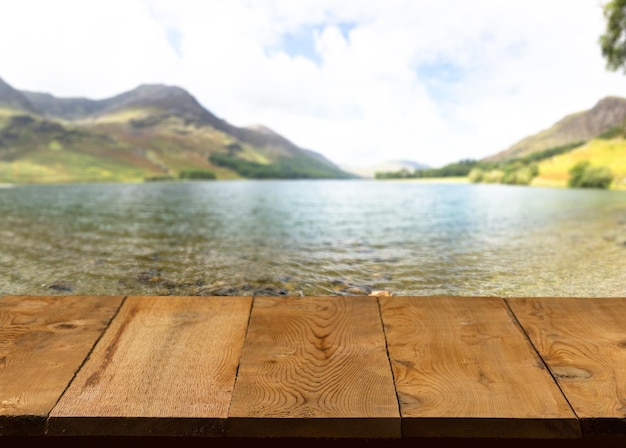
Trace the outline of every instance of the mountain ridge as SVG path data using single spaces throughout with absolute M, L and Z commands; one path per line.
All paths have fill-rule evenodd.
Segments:
M 91 100 L 87 98 L 59 98 L 47 93 L 27 92 L 26 96 L 36 108 L 44 113 L 47 117 L 71 120 L 78 120 L 93 119 L 127 109 L 159 109 L 166 114 L 175 115 L 191 123 L 198 125 L 208 125 L 227 133 L 235 135 L 239 139 L 246 143 L 259 146 L 283 147 L 293 151 L 304 150 L 286 138 L 266 126 L 258 124 L 244 127 L 237 127 L 216 116 L 201 105 L 196 98 L 184 89 L 177 86 L 170 86 L 162 84 L 141 84 L 136 88 L 109 98 L 98 100 Z M 64 106 L 73 109 L 73 113 L 67 110 L 58 110 Z M 311 150 L 305 150 L 322 158 L 324 156 Z
M 527 156 L 533 153 L 552 148 L 587 141 L 592 139 L 616 126 L 622 125 L 626 120 L 626 98 L 614 96 L 608 96 L 598 101 L 591 109 L 570 114 L 555 123 L 551 127 L 526 137 L 504 150 L 482 159 L 487 162 L 503 162 Z
M 569 186 L 603 188 L 626 190 L 626 98 L 614 96 L 608 96 L 601 99 L 590 109 L 567 115 L 548 128 L 522 139 L 505 150 L 476 162 L 468 178 L 473 182 L 500 183 L 546 187 L 565 187 Z M 577 180 L 573 178 L 576 172 L 581 173 Z
M 15 89 L 7 83 L 0 77 L 0 107 L 14 107 L 20 110 L 32 113 L 38 113 L 38 111 L 30 101 L 23 93 L 16 89 Z
M 142 84 L 136 88 L 109 98 L 94 100 L 80 97 L 60 98 L 48 93 L 16 90 L 0 78 L 0 107 L 4 113 L 0 118 L 0 162 L 23 162 L 27 165 L 38 165 L 38 171 L 50 171 L 50 165 L 68 163 L 75 156 L 89 159 L 89 167 L 93 173 L 98 172 L 97 159 L 109 158 L 124 166 L 124 170 L 137 179 L 137 173 L 141 172 L 144 178 L 165 178 L 191 170 L 212 171 L 217 178 L 265 177 L 292 178 L 347 178 L 351 176 L 321 154 L 299 147 L 284 137 L 264 126 L 239 128 L 218 117 L 202 106 L 195 97 L 181 87 L 161 84 Z M 9 167 L 0 165 L 0 181 L 20 181 L 7 175 Z M 54 132 L 40 132 L 41 123 L 53 124 Z M 72 175 L 60 176 L 72 182 Z M 45 160 L 48 166 L 41 166 Z

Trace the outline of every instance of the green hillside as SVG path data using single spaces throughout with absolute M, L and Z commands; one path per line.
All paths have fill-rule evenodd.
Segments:
M 626 140 L 622 138 L 614 139 L 594 139 L 583 145 L 569 152 L 550 158 L 539 163 L 539 173 L 530 185 L 565 187 L 570 176 L 569 171 L 579 162 L 588 161 L 591 166 L 603 166 L 609 168 L 613 176 L 612 189 L 626 190 Z
M 547 149 L 559 147 L 593 139 L 604 133 L 608 132 L 617 126 L 621 125 L 626 119 L 626 99 L 617 97 L 606 97 L 598 102 L 594 107 L 588 110 L 574 113 L 565 117 L 549 128 L 530 136 L 524 138 L 507 149 L 483 160 L 487 162 L 505 162 L 524 157 Z
M 267 128 L 237 128 L 211 114 L 182 88 L 156 85 L 144 86 L 106 100 L 90 100 L 82 98 L 56 98 L 50 95 L 15 90 L 0 80 L 0 183 L 36 183 L 114 181 L 133 182 L 151 180 L 190 179 L 285 178 L 346 178 L 351 176 L 319 154 L 300 148 Z
M 469 179 L 474 182 L 503 183 L 558 187 L 598 185 L 598 177 L 604 177 L 603 187 L 622 190 L 626 188 L 626 99 L 615 97 L 609 97 L 601 100 L 590 110 L 568 115 L 550 128 L 523 139 L 506 150 L 477 162 L 469 175 Z M 585 179 L 595 178 L 593 182 L 585 182 L 577 186 L 573 172 L 577 168 L 585 170 Z

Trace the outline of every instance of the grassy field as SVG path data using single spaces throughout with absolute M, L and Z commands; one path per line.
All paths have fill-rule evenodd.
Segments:
M 118 182 L 135 182 L 142 181 L 145 176 L 145 171 L 113 160 L 104 161 L 88 154 L 76 153 L 69 151 L 60 151 L 55 154 L 45 151 L 36 151 L 18 160 L 7 162 L 0 161 L 0 178 L 3 182 L 12 183 L 54 183 L 77 182 L 105 181 Z
M 541 162 L 539 166 L 539 174 L 530 185 L 537 186 L 566 187 L 569 176 L 569 171 L 576 163 L 587 160 L 594 166 L 606 166 L 610 168 L 614 176 L 614 181 L 610 188 L 615 189 L 626 190 L 626 140 L 622 139 L 595 139 L 582 146 L 570 152 L 556 156 Z

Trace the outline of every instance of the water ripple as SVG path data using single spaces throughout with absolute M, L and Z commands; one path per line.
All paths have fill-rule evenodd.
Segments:
M 205 295 L 351 295 L 383 290 L 399 295 L 542 296 L 626 296 L 626 274 L 623 262 L 626 251 L 626 196 L 621 192 L 547 189 L 486 185 L 465 185 L 359 181 L 236 181 L 195 183 L 27 186 L 0 190 L 0 294 L 108 294 Z

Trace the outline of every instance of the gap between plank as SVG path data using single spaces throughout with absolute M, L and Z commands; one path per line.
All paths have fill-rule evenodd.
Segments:
M 249 311 L 243 343 L 239 355 L 237 367 L 233 384 L 233 391 L 230 396 L 230 400 L 228 406 L 228 410 L 226 415 L 227 420 L 227 424 L 225 432 L 225 435 L 228 436 L 228 420 L 230 416 L 230 412 L 232 405 L 232 401 L 233 395 L 236 385 L 238 378 L 239 371 L 241 366 L 241 361 L 246 344 L 250 325 L 253 310 L 256 296 L 252 296 L 251 299 Z
M 49 416 L 52 411 L 56 407 L 71 385 L 80 371 L 86 363 L 95 349 L 99 342 L 110 327 L 114 320 L 115 320 L 126 301 L 128 296 L 124 295 L 120 303 L 120 304 L 111 317 L 108 322 L 106 326 L 102 331 L 86 355 L 81 363 L 75 371 L 72 377 L 65 387 L 63 391 L 59 396 L 46 417 L 46 421 L 45 425 L 44 434 L 48 435 L 49 426 L 50 418 Z
M 385 349 L 388 362 L 392 377 L 396 399 L 398 414 L 402 423 L 402 415 L 402 414 L 398 392 L 396 384 L 396 380 L 391 358 L 388 347 L 388 342 L 382 314 L 382 310 L 379 296 L 375 298 L 378 306 L 379 318 L 381 325 L 385 342 Z M 402 435 L 402 424 L 401 425 L 401 437 Z
M 561 387 L 559 383 L 548 365 L 533 342 L 531 338 L 513 310 L 508 302 L 507 298 L 501 297 L 500 299 L 503 301 L 508 310 L 509 314 L 514 320 L 517 325 L 521 330 L 538 357 L 540 361 L 550 375 L 556 385 L 569 406 L 580 425 L 580 419 L 571 403 Z

